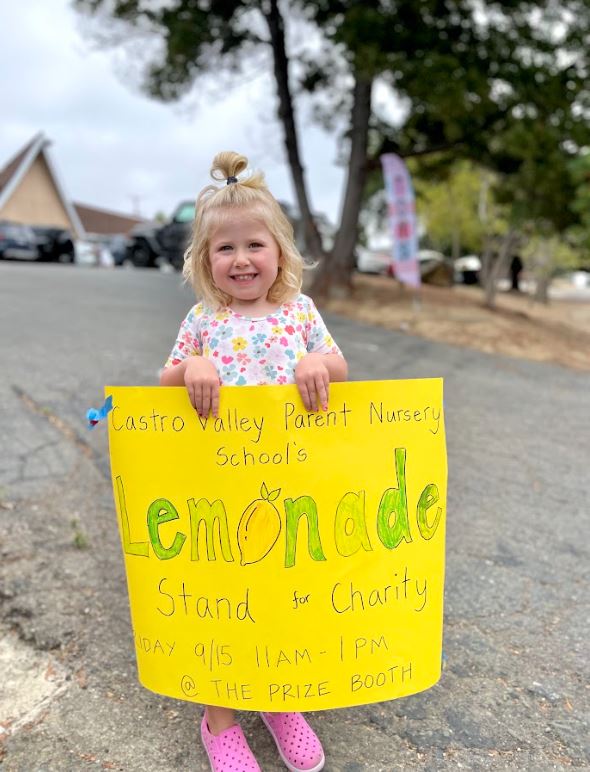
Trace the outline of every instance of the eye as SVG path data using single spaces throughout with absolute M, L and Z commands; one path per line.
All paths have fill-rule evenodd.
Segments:
M 229 251 L 233 248 L 229 245 L 220 245 L 222 246 L 218 247 L 218 251 L 222 252 L 225 251 Z
M 255 241 L 250 243 L 250 248 L 262 248 L 263 246 L 263 244 Z

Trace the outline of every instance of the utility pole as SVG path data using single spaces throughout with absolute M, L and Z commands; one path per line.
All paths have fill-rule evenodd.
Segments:
M 130 194 L 129 196 L 132 202 L 132 207 L 133 215 L 137 217 L 141 217 L 140 206 L 141 196 L 137 194 Z

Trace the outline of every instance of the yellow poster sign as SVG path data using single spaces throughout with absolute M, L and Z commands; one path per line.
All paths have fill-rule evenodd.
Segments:
M 183 388 L 108 387 L 114 406 L 108 417 L 113 487 L 126 568 L 140 682 L 159 694 L 206 704 L 265 711 L 316 710 L 387 700 L 424 690 L 438 681 L 441 666 L 446 492 L 446 458 L 441 379 L 331 384 L 328 412 L 306 413 L 295 386 L 224 387 L 218 418 L 197 416 Z

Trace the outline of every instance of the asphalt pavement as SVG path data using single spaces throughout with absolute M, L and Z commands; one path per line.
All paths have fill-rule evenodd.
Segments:
M 564 368 L 490 355 L 440 344 L 326 315 L 326 321 L 349 361 L 352 379 L 444 377 L 449 466 L 444 666 L 441 682 L 427 692 L 386 703 L 314 714 L 313 723 L 325 746 L 328 772 L 382 772 L 392 770 L 519 770 L 590 769 L 588 661 L 590 652 L 588 463 L 590 458 L 590 378 Z M 113 769 L 136 772 L 209 769 L 197 734 L 198 706 L 149 693 L 137 683 L 124 574 L 109 475 L 106 426 L 88 433 L 84 419 L 87 408 L 101 404 L 104 384 L 153 385 L 193 296 L 177 275 L 135 270 L 109 270 L 45 264 L 0 263 L 0 769 L 13 772 Z M 241 722 L 264 771 L 284 770 L 256 714 L 244 714 Z

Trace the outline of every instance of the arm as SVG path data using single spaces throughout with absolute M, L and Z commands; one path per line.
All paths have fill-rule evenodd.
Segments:
M 345 358 L 339 354 L 333 353 L 324 354 L 320 353 L 309 353 L 300 360 L 295 369 L 295 380 L 300 392 L 302 399 L 307 410 L 317 410 L 321 407 L 325 412 L 328 408 L 329 386 L 330 381 L 346 381 L 348 373 L 348 368 Z
M 341 354 L 330 353 L 332 354 L 322 354 L 323 361 L 328 370 L 330 382 L 340 382 L 348 380 L 348 364 Z
M 179 363 L 163 369 L 160 373 L 160 386 L 184 386 L 184 374 L 189 360 L 185 359 Z
M 303 301 L 306 305 L 306 334 L 307 354 L 300 360 L 295 369 L 295 380 L 300 392 L 302 399 L 307 410 L 328 410 L 329 385 L 330 381 L 346 381 L 348 374 L 348 366 L 339 348 L 335 343 L 313 301 L 309 297 L 301 296 Z
M 219 375 L 213 363 L 204 357 L 199 355 L 188 357 L 177 364 L 164 369 L 160 376 L 160 386 L 186 386 L 191 404 L 200 415 L 206 417 L 211 410 L 214 417 L 218 416 L 220 382 Z
M 174 346 L 164 368 L 160 374 L 160 385 L 165 387 L 180 386 L 186 386 L 191 404 L 200 415 L 207 416 L 210 410 L 217 416 L 219 401 L 219 390 L 220 382 L 218 373 L 212 361 L 202 356 L 202 347 L 200 335 L 200 325 L 204 312 L 204 307 L 202 303 L 198 303 L 189 312 L 181 324 Z

